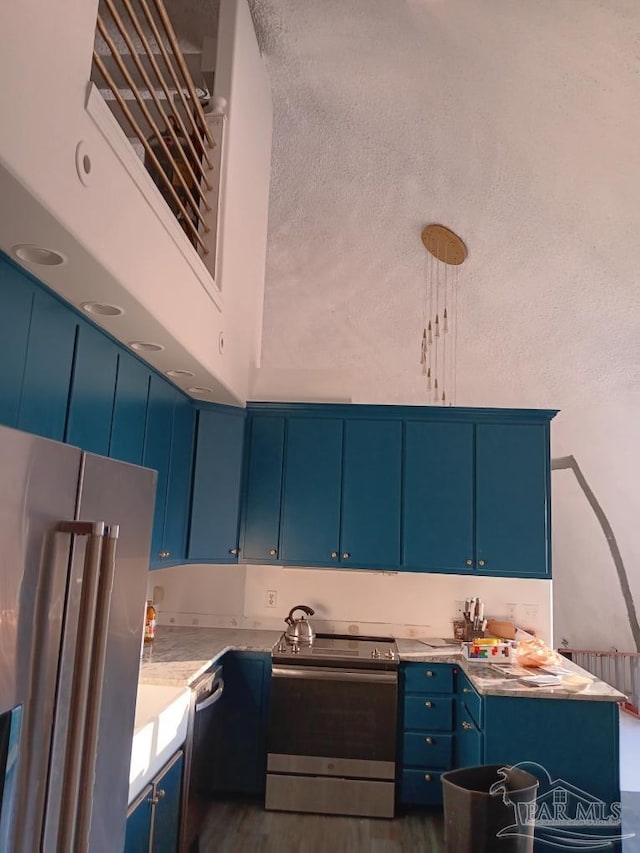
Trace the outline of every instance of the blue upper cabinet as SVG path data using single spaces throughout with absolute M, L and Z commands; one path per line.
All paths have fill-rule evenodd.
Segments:
M 285 420 L 283 416 L 255 415 L 247 422 L 247 458 L 244 496 L 241 559 L 250 562 L 274 561 L 278 559 L 285 425 Z
M 166 557 L 163 547 L 164 527 L 173 423 L 174 408 L 179 395 L 176 389 L 156 375 L 152 375 L 150 382 L 143 457 L 143 465 L 156 470 L 158 474 L 151 549 L 151 563 L 156 566 Z
M 549 494 L 549 451 L 548 428 L 546 424 L 478 424 L 476 428 L 476 555 L 478 569 L 486 574 L 543 577 L 550 575 Z
M 340 550 L 340 512 L 342 461 L 343 420 L 335 418 L 292 417 L 288 419 L 287 429 L 280 552 L 281 561 L 297 565 L 315 565 L 338 562 Z
M 138 465 L 142 464 L 145 432 L 145 427 L 151 371 L 135 358 L 121 351 L 118 358 L 118 365 L 109 453 L 112 458 Z
M 24 372 L 34 292 L 34 288 L 27 278 L 11 264 L 0 256 L 0 423 L 14 428 L 17 424 Z
M 118 346 L 97 329 L 88 323 L 79 321 L 78 331 L 73 370 L 73 374 L 65 438 L 66 442 L 77 446 L 87 451 L 107 456 L 109 451 L 118 358 Z
M 189 559 L 220 563 L 237 562 L 239 513 L 245 418 L 245 410 L 222 408 L 200 409 L 198 419 L 191 519 L 188 552 Z
M 165 560 L 183 561 L 186 557 L 188 526 L 191 491 L 195 421 L 196 410 L 188 398 L 177 395 L 174 411 L 166 502 L 166 506 L 162 545 Z
M 18 425 L 20 429 L 60 441 L 64 439 L 77 329 L 79 318 L 58 300 L 42 290 L 37 290 L 35 294 L 31 320 Z
M 347 420 L 344 429 L 344 459 L 342 485 L 342 515 L 340 545 L 340 562 L 342 566 L 397 568 L 400 562 L 402 455 L 402 422 L 398 420 Z
M 473 571 L 474 561 L 474 425 L 470 423 L 454 423 L 407 421 L 405 441 L 403 533 L 403 568 L 416 571 L 457 572 Z

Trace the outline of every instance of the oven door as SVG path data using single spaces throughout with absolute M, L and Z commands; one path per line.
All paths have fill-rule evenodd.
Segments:
M 270 720 L 268 738 L 268 770 L 274 772 L 314 773 L 339 776 L 349 775 L 364 778 L 394 779 L 395 770 L 397 698 L 397 670 L 384 670 L 278 665 L 272 667 L 272 688 Z

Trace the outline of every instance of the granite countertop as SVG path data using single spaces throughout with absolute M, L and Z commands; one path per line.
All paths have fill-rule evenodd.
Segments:
M 269 652 L 283 633 L 279 631 L 197 627 L 158 626 L 155 639 L 150 643 L 145 643 L 141 660 L 139 679 L 139 684 L 151 684 L 188 686 L 229 650 L 242 651 Z
M 503 673 L 496 671 L 485 662 L 469 662 L 454 647 L 430 648 L 418 640 L 400 639 L 396 640 L 401 661 L 422 662 L 436 662 L 454 663 L 463 670 L 479 693 L 485 695 L 533 698 L 562 699 L 618 702 L 626 698 L 621 692 L 597 678 L 568 659 L 563 659 L 560 669 L 565 673 L 579 674 L 591 678 L 591 683 L 576 692 L 561 686 L 529 686 L 516 677 L 510 677 L 510 665 L 500 665 Z M 529 667 L 528 672 L 533 676 L 541 671 Z M 554 671 L 550 668 L 544 673 Z
M 139 683 L 182 686 L 188 686 L 229 650 L 242 651 L 269 652 L 281 636 L 280 631 L 237 628 L 222 628 L 159 626 L 154 642 L 145 644 L 140 668 Z M 401 661 L 442 663 L 454 663 L 465 672 L 478 692 L 483 695 L 599 701 L 620 701 L 626 698 L 623 694 L 568 660 L 563 660 L 562 667 L 564 671 L 588 676 L 592 682 L 577 692 L 569 690 L 562 686 L 528 686 L 517 678 L 509 677 L 510 665 L 504 665 L 504 675 L 481 663 L 468 662 L 455 647 L 430 648 L 418 640 L 398 638 L 397 645 Z M 531 669 L 531 674 L 537 674 L 537 670 Z

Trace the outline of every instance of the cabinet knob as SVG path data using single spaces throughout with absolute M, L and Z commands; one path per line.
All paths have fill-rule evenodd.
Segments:
M 425 703 L 424 703 L 426 708 L 431 708 L 433 703 L 430 701 L 425 701 Z
M 277 550 L 272 548 L 272 549 L 269 550 L 269 554 L 271 557 L 275 557 L 277 554 Z
M 425 673 L 425 677 L 432 677 L 433 675 L 433 671 L 429 670 L 428 669 Z
M 229 554 L 232 556 L 236 556 L 238 553 L 238 549 L 236 548 L 233 548 L 229 549 Z
M 161 558 L 166 558 L 170 556 L 170 552 L 168 551 L 160 551 L 158 555 Z
M 469 694 L 473 692 L 471 688 L 465 687 L 462 690 L 463 693 Z
M 423 776 L 425 782 L 431 782 L 432 780 L 432 779 L 431 775 L 427 773 L 428 774 L 424 774 L 424 778 Z
M 467 566 L 471 566 L 473 565 L 473 561 L 472 559 L 468 559 L 465 561 Z
M 344 560 L 345 559 L 349 559 L 350 557 L 350 553 L 348 552 L 344 552 L 342 556 Z
M 462 728 L 465 730 L 471 730 L 473 729 L 473 725 L 469 722 L 467 721 L 463 721 L 462 724 Z
M 337 559 L 338 557 L 338 552 L 336 551 L 332 551 L 331 554 L 331 558 L 333 559 Z
M 433 738 L 429 736 L 425 737 L 425 743 L 429 745 L 432 745 L 433 743 Z
M 156 794 L 157 798 L 160 799 L 164 798 L 166 795 L 166 793 L 164 789 L 157 789 Z
M 486 565 L 485 560 L 481 559 L 479 560 L 478 561 L 478 565 L 479 567 L 483 567 Z

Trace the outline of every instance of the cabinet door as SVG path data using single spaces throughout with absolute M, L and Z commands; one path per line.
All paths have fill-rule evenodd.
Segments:
M 271 665 L 269 655 L 231 652 L 224 656 L 223 663 L 224 690 L 216 739 L 215 758 L 211 763 L 215 790 L 232 793 L 259 794 L 264 791 L 266 768 L 266 736 L 268 716 L 268 703 Z
M 119 355 L 109 455 L 113 458 L 139 465 L 142 463 L 149 387 L 151 372 L 144 365 L 128 354 L 121 352 Z
M 157 565 L 164 559 L 163 542 L 167 491 L 174 409 L 178 393 L 173 386 L 153 374 L 150 381 L 148 405 L 143 456 L 143 465 L 156 470 L 158 474 L 151 548 L 151 563 Z
M 392 568 L 400 564 L 401 490 L 402 466 L 402 423 L 398 421 L 381 421 L 347 420 L 345 424 L 342 493 L 341 563 L 345 565 Z
M 287 428 L 280 556 L 284 561 L 298 565 L 338 564 L 341 484 L 343 420 L 337 419 L 292 417 L 288 420 Z
M 548 433 L 546 425 L 479 424 L 476 429 L 476 551 L 478 568 L 487 574 L 544 577 L 549 576 L 549 466 Z
M 483 735 L 461 699 L 457 701 L 457 722 L 455 738 L 455 751 L 454 755 L 455 767 L 468 767 L 481 765 L 483 761 Z
M 78 319 L 68 308 L 43 291 L 36 291 L 34 300 L 26 359 L 22 395 L 18 423 L 20 429 L 49 438 L 62 441 L 64 437 Z
M 474 428 L 470 423 L 439 423 L 411 421 L 406 423 L 404 471 L 403 548 L 403 568 L 416 571 L 461 572 L 473 570 L 474 543 L 474 492 L 473 488 Z
M 109 452 L 116 380 L 118 353 L 118 347 L 98 330 L 86 322 L 79 321 L 67 422 L 65 441 L 89 452 L 105 455 Z
M 285 421 L 283 417 L 271 417 L 251 416 L 247 424 L 247 470 L 243 518 L 242 559 L 249 561 L 276 561 L 279 554 L 279 542 Z
M 17 424 L 20 400 L 22 388 L 34 292 L 34 288 L 26 275 L 22 274 L 0 256 L 0 423 L 14 428 Z
M 213 410 L 201 410 L 198 415 L 196 454 L 188 555 L 190 559 L 197 559 L 222 563 L 237 562 L 240 487 L 242 471 L 242 459 L 245 415 Z
M 176 853 L 178 849 L 183 766 L 184 762 L 183 752 L 179 752 L 161 773 L 155 782 L 154 792 L 157 803 L 154 810 L 151 853 Z
M 191 487 L 195 420 L 195 409 L 188 398 L 179 397 L 176 402 L 174 413 L 171 449 L 163 539 L 163 549 L 167 559 L 173 561 L 185 559 L 186 553 Z
M 137 799 L 132 805 L 127 817 L 124 853 L 149 853 L 149 847 L 151 834 L 152 802 L 152 786 L 148 785 L 141 793 Z

